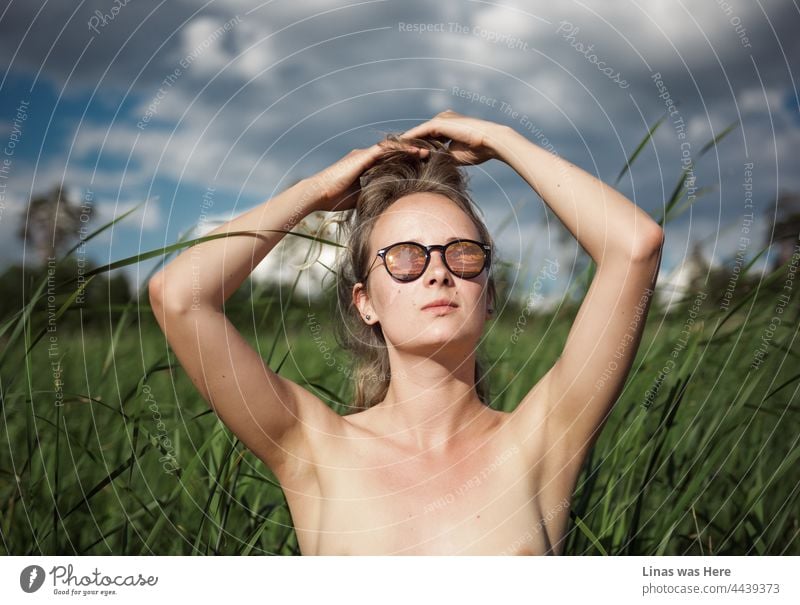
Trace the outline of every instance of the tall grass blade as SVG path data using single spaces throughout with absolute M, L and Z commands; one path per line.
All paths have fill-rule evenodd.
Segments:
M 98 236 L 118 222 L 122 221 L 141 207 L 145 203 L 142 202 L 119 216 L 106 223 L 83 238 L 71 248 L 65 252 L 62 259 L 69 256 L 87 242 Z
M 630 167 L 653 136 L 655 132 L 667 117 L 665 114 L 654 123 L 650 128 L 626 162 L 614 182 L 615 187 L 619 183 L 623 176 L 629 171 Z
M 155 258 L 205 242 L 228 237 L 243 236 L 256 237 L 261 233 L 271 232 L 300 237 L 339 247 L 344 245 L 328 240 L 286 230 L 257 230 L 253 231 L 240 231 L 215 234 L 192 239 L 155 249 L 109 263 L 86 272 L 83 277 L 87 277 L 107 272 Z M 64 284 L 72 283 L 78 280 L 77 277 L 64 282 Z
M 582 519 L 576 515 L 571 515 L 572 518 L 575 524 L 582 533 L 588 538 L 592 545 L 596 548 L 598 552 L 604 556 L 608 556 L 608 553 L 595 535 L 588 526 L 584 523 Z

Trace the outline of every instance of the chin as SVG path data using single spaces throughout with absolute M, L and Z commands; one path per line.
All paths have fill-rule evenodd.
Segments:
M 431 328 L 401 340 L 406 346 L 402 347 L 421 352 L 437 353 L 447 349 L 454 349 L 454 354 L 461 354 L 465 351 L 471 351 L 476 347 L 480 334 L 472 334 L 460 331 L 456 332 L 449 326 L 443 326 L 429 327 Z

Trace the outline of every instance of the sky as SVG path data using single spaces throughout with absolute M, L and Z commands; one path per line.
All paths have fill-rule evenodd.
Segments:
M 446 109 L 511 127 L 613 185 L 625 161 L 658 118 L 667 116 L 617 189 L 658 218 L 688 158 L 692 163 L 698 195 L 691 207 L 668 223 L 661 277 L 677 269 L 697 244 L 711 263 L 729 265 L 737 252 L 748 213 L 755 213 L 744 252 L 753 257 L 769 240 L 769 223 L 779 192 L 800 192 L 800 107 L 796 79 L 800 55 L 800 11 L 795 1 L 649 1 L 525 2 L 368 0 L 355 2 L 128 0 L 73 2 L 13 0 L 0 3 L 0 266 L 33 259 L 16 234 L 29 199 L 60 184 L 94 207 L 96 226 L 140 204 L 135 213 L 86 246 L 92 262 L 105 263 L 173 243 L 203 220 L 225 220 L 265 201 L 300 178 L 310 177 L 354 148 L 370 146 L 387 132 L 407 130 Z M 500 160 L 467 168 L 473 195 L 521 291 L 532 288 L 544 265 L 556 258 L 560 264 L 559 284 L 568 284 L 580 249 L 575 239 L 561 235 L 544 203 L 518 174 Z M 713 149 L 702 155 L 704 144 L 735 122 L 738 126 Z M 153 264 L 152 260 L 126 271 L 139 284 Z

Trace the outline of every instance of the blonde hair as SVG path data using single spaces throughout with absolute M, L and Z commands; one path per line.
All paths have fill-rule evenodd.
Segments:
M 414 193 L 434 193 L 443 195 L 453 201 L 474 223 L 481 241 L 490 245 L 494 260 L 494 243 L 468 192 L 467 177 L 444 143 L 436 139 L 403 139 L 413 145 L 429 149 L 429 155 L 422 158 L 398 149 L 387 150 L 361 177 L 361 188 L 355 209 L 344 212 L 338 222 L 347 245 L 339 256 L 336 269 L 337 279 L 337 313 L 340 319 L 334 322 L 335 337 L 339 346 L 353 354 L 354 364 L 352 372 L 355 382 L 354 400 L 349 413 L 368 409 L 385 398 L 391 376 L 388 353 L 382 330 L 379 324 L 369 325 L 364 322 L 352 298 L 353 286 L 362 281 L 372 260 L 369 240 L 377 218 L 398 199 Z M 481 402 L 488 405 L 490 396 L 489 386 L 482 362 L 476 354 L 475 373 L 475 388 Z M 496 287 L 494 278 L 490 269 L 487 284 L 488 299 L 496 302 Z M 399 135 L 387 134 L 386 141 L 398 142 Z

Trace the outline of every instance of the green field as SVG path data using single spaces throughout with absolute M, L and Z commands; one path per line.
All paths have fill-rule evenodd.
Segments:
M 299 554 L 287 504 L 274 476 L 232 436 L 213 414 L 173 358 L 146 304 L 139 304 L 114 277 L 122 266 L 171 255 L 191 242 L 183 242 L 85 273 L 93 280 L 82 294 L 76 289 L 74 247 L 51 273 L 10 271 L 3 277 L 0 304 L 0 399 L 4 440 L 0 456 L 0 553 L 16 555 L 97 554 Z M 743 266 L 710 272 L 681 303 L 668 312 L 653 306 L 629 380 L 583 469 L 572 504 L 565 554 L 800 554 L 800 342 L 800 241 L 791 241 L 793 255 L 783 265 L 762 276 L 752 270 L 761 253 Z M 335 348 L 330 299 L 313 307 L 292 298 L 294 287 L 279 293 L 243 287 L 230 298 L 226 312 L 274 371 L 313 391 L 341 414 L 353 395 L 348 356 Z M 500 306 L 479 348 L 489 372 L 493 408 L 511 411 L 559 356 L 591 269 L 576 277 L 563 303 L 549 313 L 527 313 L 517 302 Z M 683 172 L 663 209 L 662 225 L 689 208 Z M 531 293 L 511 291 L 509 272 L 498 271 L 500 300 L 527 300 Z M 651 128 L 616 179 L 618 183 L 664 118 Z M 702 148 L 698 157 L 715 148 L 733 124 Z M 128 213 L 89 235 L 94 237 Z
M 93 308 L 68 299 L 68 288 L 48 302 L 45 288 L 36 303 L 2 321 L 2 429 L 5 441 L 0 456 L 0 544 L 3 554 L 161 554 L 298 554 L 298 547 L 285 499 L 273 475 L 240 444 L 214 416 L 170 354 L 147 306 L 135 303 Z M 732 304 L 722 311 L 717 288 L 704 290 L 667 314 L 653 307 L 634 368 L 610 419 L 585 466 L 573 502 L 566 554 L 800 554 L 800 396 L 798 290 L 795 286 L 765 349 L 764 340 L 790 268 L 786 265 L 760 281 L 742 279 Z M 341 412 L 351 394 L 347 356 L 336 348 L 327 304 L 312 308 L 259 293 L 249 297 L 246 287 L 234 299 L 228 312 L 275 371 L 309 388 Z M 491 324 L 480 350 L 493 366 L 489 375 L 494 408 L 511 410 L 558 356 L 576 309 L 573 302 L 546 314 L 528 314 L 509 304 Z M 309 312 L 322 330 L 321 337 L 310 329 Z M 511 340 L 517 326 L 518 343 Z

